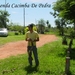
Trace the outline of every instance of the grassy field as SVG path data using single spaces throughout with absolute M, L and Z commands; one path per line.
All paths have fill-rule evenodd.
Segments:
M 5 37 L 0 37 L 0 45 L 2 45 L 6 43 L 11 42 L 23 40 L 25 39 L 25 35 L 15 35 L 11 36 Z
M 20 41 L 21 40 L 25 40 L 25 35 L 14 35 L 13 33 L 7 37 L 0 37 L 0 46 L 10 42 Z M 43 36 L 39 34 L 39 37 Z
M 0 60 L 0 75 L 64 75 L 65 68 L 65 64 L 66 50 L 68 47 L 69 46 L 66 46 L 62 45 L 61 41 L 62 43 L 61 37 L 59 40 L 51 43 L 46 44 L 43 46 L 39 48 L 38 49 L 38 53 L 40 64 L 38 68 L 33 67 L 35 66 L 35 63 L 33 59 L 33 63 L 34 63 L 31 69 L 29 66 L 27 65 L 29 65 L 28 62 L 27 58 L 27 54 L 17 55 L 19 56 L 13 56 L 9 58 L 3 59 L 5 60 Z M 71 54 L 72 52 L 71 56 L 70 67 L 71 74 L 69 75 L 75 75 L 75 39 L 72 47 L 73 47 Z M 8 36 L 7 38 L 9 38 Z

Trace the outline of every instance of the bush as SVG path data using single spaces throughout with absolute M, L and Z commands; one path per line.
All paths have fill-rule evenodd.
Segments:
M 49 32 L 51 30 L 49 28 L 45 28 L 45 32 Z
M 70 36 L 74 38 L 75 38 L 75 31 L 74 30 L 70 32 Z
M 18 30 L 17 32 L 16 30 L 15 35 L 19 35 Z
M 64 36 L 62 42 L 63 45 L 67 45 L 67 40 L 66 36 Z

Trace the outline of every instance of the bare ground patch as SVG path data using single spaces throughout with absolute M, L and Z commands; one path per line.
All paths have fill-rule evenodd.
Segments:
M 3 59 L 8 57 L 13 56 L 20 54 L 25 54 L 27 51 L 27 43 L 24 39 L 23 41 L 13 42 L 8 43 L 2 46 L 0 46 L 0 59 Z M 41 41 L 37 42 L 37 47 L 40 47 L 49 42 L 51 42 L 57 40 L 57 37 L 54 35 L 40 35 L 40 40 Z

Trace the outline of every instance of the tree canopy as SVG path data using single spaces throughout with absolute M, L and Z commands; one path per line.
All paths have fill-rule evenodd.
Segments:
M 4 11 L 0 10 L 0 27 L 5 27 L 6 29 L 7 25 L 7 22 L 9 22 L 9 18 L 8 20 L 9 13 L 6 11 Z
M 38 22 L 38 30 L 39 28 L 38 32 L 41 32 L 39 33 L 44 34 L 45 28 L 45 26 L 46 24 L 44 19 L 40 19 Z
M 54 11 L 53 16 L 57 17 L 58 15 L 58 17 L 66 19 L 67 22 L 70 23 L 75 23 L 75 0 L 56 0 L 58 1 L 54 3 L 53 8 Z

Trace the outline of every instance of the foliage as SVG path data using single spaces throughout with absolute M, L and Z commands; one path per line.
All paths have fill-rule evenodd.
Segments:
M 12 22 L 8 24 L 8 30 L 15 31 L 21 31 L 23 28 L 23 26 L 22 26 L 17 23 L 12 23 Z
M 29 31 L 28 26 L 25 27 L 25 32 Z M 37 28 L 34 24 L 33 29 L 35 31 L 37 31 Z
M 25 32 L 29 31 L 28 27 L 26 25 L 25 30 Z
M 45 32 L 49 32 L 50 30 L 50 28 L 46 27 L 45 28 Z
M 63 45 L 67 45 L 67 40 L 66 36 L 64 36 L 62 42 Z
M 38 22 L 39 25 L 45 26 L 45 20 L 44 19 L 40 19 Z
M 40 19 L 38 22 L 38 32 L 42 34 L 44 34 L 45 28 L 45 24 L 46 26 L 45 21 L 46 20 Z
M 19 35 L 18 31 L 15 31 L 15 35 Z
M 33 30 L 37 31 L 37 27 L 35 26 L 34 25 Z
M 59 29 L 61 28 L 60 24 L 60 20 L 58 19 L 56 19 L 55 22 L 56 27 Z
M 25 35 L 16 35 L 18 36 L 14 35 L 14 31 L 12 34 L 12 31 L 9 35 L 11 36 L 5 37 L 0 37 L 0 45 L 3 45 L 10 42 L 14 42 L 18 41 L 23 40 L 25 39 Z
M 17 23 L 14 23 L 10 22 L 7 26 L 8 30 L 11 31 L 15 31 L 15 33 L 16 33 L 19 34 L 17 33 L 23 34 L 24 29 L 25 28 Z
M 75 28 L 75 9 L 74 11 L 75 7 L 75 0 L 56 0 L 58 1 L 54 3 L 53 8 L 54 11 L 53 16 L 62 18 L 66 20 L 66 23 L 73 23 L 74 25 L 74 30 Z
M 73 38 L 75 38 L 75 31 L 73 30 L 70 31 L 70 36 Z
M 6 11 L 4 11 L 0 10 L 0 27 L 4 27 L 7 28 L 7 22 L 9 22 L 8 15 L 9 17 L 9 13 Z
M 31 67 L 27 66 L 29 65 L 28 62 L 27 58 L 28 58 L 27 54 L 25 54 L 14 56 L 9 57 L 11 58 L 5 58 L 7 59 L 0 60 L 0 75 L 64 75 L 65 68 L 65 64 L 66 60 L 65 61 L 66 53 L 67 46 L 62 46 L 61 41 L 61 37 L 60 40 L 58 40 L 54 42 L 46 44 L 39 48 L 38 49 L 38 53 L 40 64 L 38 68 L 35 68 L 35 65 L 34 65 Z M 74 45 L 75 47 L 75 41 L 73 46 L 72 53 L 74 54 L 71 54 L 70 64 L 70 68 L 71 74 L 69 75 L 75 75 L 75 57 L 74 59 L 75 55 L 75 50 Z M 34 63 L 34 59 L 33 62 Z
M 65 21 L 64 19 L 59 19 L 61 18 L 57 19 L 56 18 L 55 23 L 56 25 L 59 30 L 59 34 L 62 35 L 64 35 L 64 27 L 66 26 Z
M 49 20 L 47 20 L 46 23 L 48 28 L 51 28 L 51 23 L 50 25 Z

